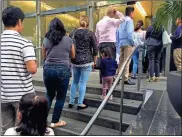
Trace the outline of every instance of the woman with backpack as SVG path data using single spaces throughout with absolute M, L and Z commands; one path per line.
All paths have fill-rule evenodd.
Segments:
M 162 41 L 163 29 L 162 25 L 159 29 L 158 27 L 158 29 L 154 27 L 154 22 L 153 20 L 153 25 L 152 25 L 147 29 L 146 36 L 146 40 L 145 44 L 147 45 L 148 56 L 149 62 L 149 79 L 146 81 L 150 82 L 154 82 L 153 81 L 157 82 L 159 80 L 160 70 L 160 59 L 163 45 Z M 155 77 L 154 75 L 155 72 Z

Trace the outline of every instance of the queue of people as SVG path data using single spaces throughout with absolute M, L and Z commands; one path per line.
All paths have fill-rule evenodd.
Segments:
M 68 106 L 69 109 L 73 109 L 75 103 L 76 91 L 78 90 L 79 93 L 77 105 L 77 110 L 86 109 L 88 105 L 84 104 L 84 100 L 86 91 L 86 87 L 91 71 L 95 68 L 98 59 L 100 59 L 99 69 L 100 71 L 100 81 L 103 85 L 101 99 L 104 99 L 114 80 L 115 76 L 117 76 L 123 64 L 132 51 L 134 46 L 146 45 L 148 54 L 149 64 L 149 82 L 155 81 L 159 81 L 159 65 L 163 42 L 162 44 L 163 27 L 157 31 L 152 24 L 146 31 L 143 31 L 143 21 L 138 21 L 135 30 L 133 21 L 134 15 L 134 7 L 127 7 L 124 15 L 112 7 L 109 7 L 108 11 L 105 17 L 97 23 L 95 33 L 89 30 L 88 31 L 89 21 L 88 16 L 80 16 L 80 26 L 71 32 L 69 36 L 66 35 L 66 31 L 63 23 L 58 18 L 54 18 L 50 23 L 49 28 L 42 43 L 42 50 L 44 61 L 43 74 L 43 78 L 46 89 L 46 97 L 36 96 L 32 81 L 32 74 L 35 74 L 37 70 L 37 65 L 34 48 L 32 43 L 21 36 L 21 32 L 23 31 L 23 21 L 25 16 L 22 10 L 17 7 L 10 6 L 3 10 L 2 19 L 6 30 L 1 35 L 1 98 L 2 102 L 1 106 L 2 122 L 2 134 L 9 135 L 54 135 L 53 130 L 49 128 L 61 127 L 67 125 L 66 121 L 60 120 L 66 97 L 70 79 L 70 65 L 72 65 L 72 75 L 73 79 L 71 85 L 70 98 Z M 182 20 L 180 17 L 176 22 L 178 28 L 171 37 L 175 46 L 174 55 L 175 63 L 179 72 L 181 71 L 182 25 Z M 138 50 L 136 50 L 132 57 L 133 65 L 132 78 L 137 79 L 138 54 Z M 136 84 L 129 79 L 129 68 L 131 60 L 129 60 L 124 71 L 124 84 L 133 85 Z M 51 123 L 48 127 L 47 123 L 48 113 L 55 97 L 56 97 Z M 116 61 L 116 54 L 117 52 L 120 56 L 119 65 Z M 113 99 L 112 94 L 109 99 Z M 98 51 L 100 58 L 98 58 Z

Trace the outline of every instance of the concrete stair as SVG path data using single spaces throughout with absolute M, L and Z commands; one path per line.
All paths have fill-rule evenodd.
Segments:
M 89 106 L 87 109 L 83 110 L 76 110 L 76 105 L 71 109 L 68 108 L 68 104 L 70 91 L 68 89 L 68 91 L 65 104 L 62 113 L 61 119 L 66 121 L 68 123 L 65 127 L 57 128 L 54 129 L 56 135 L 79 135 L 85 127 L 93 115 L 96 111 L 102 101 L 100 98 L 101 94 L 101 89 L 100 87 L 96 87 L 90 86 L 88 84 L 84 102 Z M 119 90 L 115 90 L 113 94 L 113 100 L 108 102 L 105 106 L 103 110 L 95 122 L 93 126 L 89 132 L 88 135 L 119 135 L 119 122 L 120 112 L 119 114 L 120 106 L 120 92 Z M 139 93 L 135 91 L 124 91 L 123 110 L 124 111 L 123 115 L 122 132 L 125 132 L 131 123 L 135 120 L 138 113 L 141 107 L 143 101 L 143 97 L 144 93 L 141 92 Z M 42 81 L 38 81 L 34 80 L 35 89 L 37 94 L 40 95 L 45 95 L 46 91 Z M 52 104 L 52 106 L 48 120 L 49 124 L 51 122 L 52 114 L 55 102 L 55 99 Z M 77 102 L 77 98 L 75 101 Z

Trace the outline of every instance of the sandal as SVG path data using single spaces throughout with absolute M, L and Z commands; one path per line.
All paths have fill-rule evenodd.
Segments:
M 146 81 L 149 82 L 154 82 L 155 78 L 156 77 L 148 77 L 150 78 Z
M 158 82 L 159 81 L 159 77 L 155 77 L 155 80 L 153 81 Z
M 53 128 L 66 126 L 64 125 L 68 124 L 64 121 L 60 121 L 57 123 L 51 123 L 50 127 Z

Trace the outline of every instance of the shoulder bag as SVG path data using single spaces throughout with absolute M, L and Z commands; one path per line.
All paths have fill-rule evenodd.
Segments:
M 172 42 L 172 41 L 166 30 L 163 28 L 162 40 L 163 48 L 163 49 L 168 47 Z

